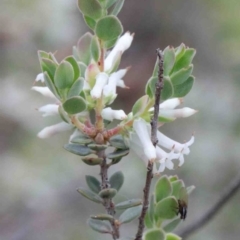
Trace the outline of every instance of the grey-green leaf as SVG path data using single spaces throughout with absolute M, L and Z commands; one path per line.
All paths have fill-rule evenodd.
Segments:
M 155 195 L 156 201 L 157 203 L 163 199 L 169 196 L 170 196 L 170 195 L 172 191 L 172 187 L 170 182 L 166 175 L 165 175 L 161 177 L 157 182 L 155 186 Z
M 109 141 L 110 145 L 116 148 L 121 149 L 128 149 L 128 148 L 125 143 L 123 137 L 120 135 L 116 135 L 112 137 L 112 139 L 111 137 Z
M 184 68 L 188 67 L 191 63 L 196 53 L 196 50 L 191 48 L 187 48 L 189 49 L 186 49 L 182 57 L 178 60 L 176 62 L 173 69 L 173 72 L 176 72 L 183 68 Z
M 187 95 L 189 93 L 192 88 L 194 81 L 194 77 L 192 76 L 190 76 L 185 82 L 179 85 L 175 85 L 174 88 L 174 97 L 183 97 Z
M 106 220 L 110 221 L 114 220 L 114 217 L 108 214 L 99 214 L 95 215 L 92 215 L 91 217 L 92 219 L 101 220 Z
M 77 189 L 77 190 L 81 195 L 90 200 L 97 203 L 102 203 L 103 201 L 98 195 L 86 189 L 80 187 L 80 188 Z
M 52 61 L 52 60 L 44 58 L 42 58 L 40 63 L 41 63 L 42 72 L 47 72 L 51 80 L 54 81 L 54 76 L 57 68 L 57 64 Z
M 87 106 L 85 101 L 82 97 L 78 96 L 74 96 L 76 97 L 72 97 L 68 99 L 63 103 L 63 107 L 65 111 L 69 114 L 76 114 L 82 112 L 86 109 Z
M 95 231 L 102 233 L 109 233 L 109 235 L 112 231 L 112 229 L 110 223 L 108 221 L 104 221 L 92 219 L 89 219 L 88 222 L 87 222 L 90 227 Z
M 108 159 L 112 159 L 121 158 L 129 154 L 129 149 L 119 149 L 113 152 L 108 154 L 107 157 Z
M 96 21 L 92 18 L 88 16 L 84 16 L 84 19 L 89 28 L 92 28 L 90 29 L 94 30 L 96 25 Z
M 65 144 L 64 147 L 66 150 L 77 155 L 82 156 L 86 156 L 92 153 L 92 152 L 87 146 L 76 144 Z
M 84 80 L 82 77 L 80 78 L 73 83 L 75 84 L 73 84 L 68 92 L 68 93 L 67 97 L 70 98 L 75 96 L 79 96 L 81 92 L 83 89 L 84 84 Z
M 101 186 L 100 186 L 101 184 L 98 179 L 93 176 L 87 175 L 86 174 L 85 178 L 88 186 L 93 192 L 98 194 L 101 190 Z
M 92 38 L 91 45 L 91 51 L 92 57 L 96 63 L 97 62 L 98 62 L 100 57 L 101 51 L 100 45 L 98 40 L 96 36 Z
M 86 15 L 94 19 L 100 19 L 103 14 L 103 10 L 100 3 L 96 0 L 78 0 L 78 4 L 79 8 L 83 15 Z
M 130 208 L 126 210 L 120 215 L 119 220 L 119 221 L 121 224 L 130 222 L 131 221 L 140 216 L 141 210 L 142 210 L 142 206 L 135 206 L 137 207 Z
M 95 30 L 96 34 L 100 39 L 104 41 L 108 41 L 114 39 L 115 39 L 121 35 L 123 30 L 123 28 L 120 21 L 119 21 L 117 17 L 113 16 L 110 15 L 100 19 L 97 23 L 96 26 Z
M 174 65 L 175 61 L 175 55 L 174 48 L 167 46 L 169 47 L 165 48 L 164 53 L 164 62 L 163 67 L 164 71 L 164 75 L 167 76 L 169 75 Z
M 73 56 L 68 56 L 70 57 L 65 58 L 65 61 L 69 62 L 72 66 L 74 71 L 74 81 L 76 81 L 80 76 L 80 68 L 77 62 Z
M 149 230 L 146 232 L 144 234 L 143 240 L 165 240 L 165 233 L 160 229 L 153 229 Z
M 164 87 L 161 94 L 161 98 L 162 100 L 166 100 L 172 97 L 173 93 L 173 87 L 171 83 L 169 78 L 168 77 L 164 77 Z M 155 94 L 155 91 L 154 92 Z
M 179 198 L 179 193 L 181 188 L 184 187 L 184 184 L 182 180 L 179 180 L 175 181 L 171 183 L 173 191 L 172 190 L 172 195 L 176 197 L 178 200 Z
M 117 16 L 118 14 L 121 10 L 124 4 L 124 1 L 126 0 L 118 0 L 114 7 L 110 13 L 112 15 L 113 15 Z
M 130 200 L 126 200 L 128 201 L 121 202 L 115 205 L 115 208 L 118 209 L 126 209 L 141 205 L 142 205 L 142 199 L 132 199 Z
M 163 228 L 165 232 L 172 232 L 179 224 L 179 223 L 183 220 L 179 218 L 177 219 L 176 219 L 165 225 Z
M 122 186 L 124 182 L 124 176 L 122 172 L 120 171 L 118 171 L 116 172 L 110 177 L 109 182 L 111 186 L 111 188 L 113 188 L 117 190 L 118 192 Z
M 159 202 L 157 204 L 155 210 L 155 216 L 162 219 L 171 219 L 175 217 L 176 217 L 178 210 L 178 203 L 175 197 L 170 196 L 170 197 L 165 198 Z
M 101 198 L 103 198 L 112 199 L 117 193 L 116 189 L 112 188 L 106 188 L 108 189 L 104 189 L 102 190 L 98 193 Z
M 55 96 L 59 99 L 60 99 L 60 97 L 56 88 L 49 76 L 47 72 L 44 72 L 44 80 L 46 85 Z
M 70 88 L 74 81 L 74 71 L 72 65 L 68 62 L 65 61 L 61 62 L 59 66 L 58 66 L 54 76 L 54 80 L 55 86 L 59 89 L 63 89 Z
M 81 63 L 82 61 L 85 65 L 89 65 L 91 61 L 91 43 L 92 37 L 93 37 L 91 33 L 87 32 L 79 39 L 77 46 L 77 50 L 78 58 L 77 58 Z M 81 73 L 82 75 L 82 72 Z M 84 75 L 84 72 L 83 73 Z
M 172 84 L 174 85 L 178 85 L 183 83 L 189 78 L 192 73 L 193 69 L 193 65 L 192 64 L 187 67 L 188 68 L 183 68 L 181 69 L 177 72 L 175 72 L 170 76 Z

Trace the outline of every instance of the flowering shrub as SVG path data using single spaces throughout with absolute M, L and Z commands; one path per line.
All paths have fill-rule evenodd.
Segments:
M 94 176 L 86 175 L 86 181 L 89 189 L 79 188 L 78 192 L 84 197 L 104 206 L 105 212 L 93 215 L 88 219 L 88 224 L 93 230 L 106 234 L 110 234 L 114 240 L 120 238 L 120 226 L 139 217 L 138 233 L 135 238 L 148 240 L 155 239 L 181 239 L 176 235 L 171 233 L 181 220 L 185 218 L 187 213 L 187 197 L 194 187 L 185 187 L 184 182 L 176 176 L 161 176 L 157 182 L 148 205 L 149 192 L 145 191 L 144 199 L 133 199 L 118 203 L 113 201 L 124 182 L 124 175 L 120 170 L 108 178 L 108 170 L 112 165 L 118 164 L 131 150 L 146 163 L 148 175 L 145 189 L 150 187 L 151 178 L 154 176 L 158 177 L 166 168 L 172 170 L 183 165 L 184 161 L 184 156 L 190 154 L 190 147 L 194 141 L 194 136 L 191 136 L 188 142 L 180 143 L 169 138 L 158 130 L 154 129 L 154 123 L 159 129 L 162 125 L 171 123 L 178 118 L 185 118 L 195 114 L 195 110 L 187 107 L 176 109 L 182 102 L 184 97 L 191 89 L 194 81 L 192 61 L 196 51 L 181 44 L 178 48 L 166 47 L 162 52 L 158 50 L 158 57 L 152 75 L 146 83 L 145 94 L 135 102 L 130 113 L 126 113 L 120 109 L 114 109 L 110 107 L 117 97 L 117 88 L 128 88 L 125 84 L 123 78 L 131 68 L 118 69 L 123 54 L 131 45 L 135 35 L 128 32 L 123 33 L 123 28 L 117 16 L 123 5 L 124 0 L 78 0 L 78 5 L 85 21 L 93 33 L 84 34 L 73 49 L 73 55 L 66 57 L 59 63 L 53 54 L 42 51 L 38 52 L 42 72 L 36 76 L 36 84 L 32 89 L 51 99 L 53 102 L 37 109 L 44 116 L 58 115 L 62 122 L 46 127 L 38 133 L 38 137 L 46 138 L 63 131 L 71 130 L 69 142 L 63 147 L 68 151 L 79 156 L 84 163 L 90 166 L 99 165 L 101 180 Z M 108 128 L 110 121 L 119 120 L 119 124 L 113 128 Z M 105 150 L 110 147 L 114 147 L 114 151 L 107 154 Z M 90 118 L 90 112 L 94 112 L 94 122 Z M 124 209 L 123 213 L 119 217 L 117 212 Z M 157 88 L 159 82 L 165 87 Z M 144 226 L 148 229 L 143 235 Z M 153 141 L 154 134 L 158 140 Z M 38 86 L 41 82 L 45 86 Z M 180 218 L 176 215 L 180 214 Z

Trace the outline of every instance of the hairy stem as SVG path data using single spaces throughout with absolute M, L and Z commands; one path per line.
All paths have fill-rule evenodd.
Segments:
M 159 107 L 161 95 L 161 91 L 163 88 L 163 54 L 161 50 L 157 48 L 157 55 L 159 60 L 159 64 L 158 81 L 156 84 L 155 96 L 154 113 L 151 123 L 151 141 L 155 147 L 158 141 L 157 136 L 158 123 Z M 142 238 L 143 233 L 144 229 L 144 220 L 146 213 L 148 209 L 149 201 L 149 195 L 151 183 L 153 175 L 153 163 L 152 161 L 148 161 L 147 172 L 146 180 L 144 189 L 143 190 L 143 206 L 141 214 L 139 218 L 138 230 L 136 235 L 135 240 L 141 240 Z
M 101 189 L 107 189 L 111 187 L 108 180 L 108 167 L 109 167 L 107 163 L 104 150 L 98 152 L 98 156 L 102 158 L 103 160 L 101 166 L 100 172 L 101 180 Z M 108 215 L 114 216 L 115 214 L 115 207 L 113 202 L 111 198 L 105 198 L 103 204 Z M 113 239 L 115 240 L 119 238 L 119 227 L 116 223 L 115 219 L 111 221 L 112 230 L 113 228 L 112 235 Z

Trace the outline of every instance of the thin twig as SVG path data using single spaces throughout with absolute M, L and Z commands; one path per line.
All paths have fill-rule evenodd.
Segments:
M 161 50 L 157 48 L 157 55 L 159 60 L 159 64 L 158 81 L 156 84 L 155 99 L 154 109 L 154 113 L 153 117 L 151 121 L 151 141 L 155 147 L 158 141 L 157 138 L 158 119 L 159 111 L 159 107 L 161 95 L 161 91 L 163 88 L 163 54 Z M 153 175 L 152 170 L 153 172 L 153 163 L 152 161 L 148 161 L 147 172 L 146 180 L 144 189 L 143 190 L 144 193 L 143 198 L 143 206 L 141 214 L 139 218 L 138 230 L 136 235 L 135 240 L 141 240 L 142 238 L 143 233 L 144 229 L 144 219 L 148 208 L 149 202 L 149 193 L 152 179 Z
M 101 187 L 102 191 L 104 189 L 110 188 L 110 185 L 108 179 L 108 166 L 107 164 L 104 149 L 103 151 L 99 151 L 98 154 L 99 157 L 103 158 L 103 161 L 102 161 L 100 173 L 101 177 Z M 114 216 L 115 214 L 115 208 L 111 198 L 104 198 L 103 205 L 104 206 L 106 211 L 109 215 Z M 119 237 L 119 227 L 116 223 L 114 218 L 112 221 L 110 221 L 113 231 L 112 232 L 112 236 L 114 240 L 118 239 Z
M 213 207 L 208 210 L 203 216 L 199 218 L 186 228 L 182 230 L 179 234 L 184 240 L 186 239 L 195 232 L 201 228 L 209 222 L 222 208 L 234 195 L 240 188 L 240 172 L 229 184 L 228 186 L 224 188 L 224 189 L 220 195 L 220 197 Z

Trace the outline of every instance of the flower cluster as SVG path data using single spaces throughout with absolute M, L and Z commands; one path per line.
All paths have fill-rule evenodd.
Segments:
M 178 166 L 182 166 L 184 162 L 184 155 L 188 155 L 190 153 L 189 146 L 193 145 L 194 139 L 193 135 L 188 142 L 182 144 L 169 138 L 163 134 L 159 131 L 157 131 L 157 136 L 158 142 L 156 148 L 153 146 L 150 135 L 150 124 L 143 119 L 139 118 L 134 121 L 133 126 L 133 130 L 130 134 L 129 138 L 128 143 L 130 147 L 138 156 L 144 160 L 147 166 L 148 161 L 154 162 L 154 173 L 163 172 L 167 168 L 173 171 L 174 165 L 173 160 L 178 160 Z M 177 118 L 181 118 L 188 117 L 196 113 L 196 110 L 190 109 L 191 108 L 173 109 L 181 103 L 181 99 L 174 98 L 176 99 L 165 100 L 160 106 L 160 116 L 167 118 L 170 120 L 174 120 Z M 162 149 L 170 150 L 170 152 L 167 152 Z M 150 109 L 151 111 L 154 109 Z
M 121 36 L 117 42 L 114 47 L 107 55 L 104 61 L 104 71 L 101 72 L 95 63 L 90 63 L 85 70 L 83 86 L 83 90 L 86 92 L 90 90 L 91 101 L 98 99 L 103 96 L 104 101 L 105 105 L 110 105 L 115 99 L 117 95 L 116 91 L 117 87 L 127 88 L 122 78 L 123 78 L 129 69 L 129 67 L 125 69 L 121 69 L 117 71 L 113 71 L 119 63 L 121 56 L 125 50 L 129 48 L 132 42 L 133 38 L 133 33 L 132 35 L 127 31 L 123 36 Z M 51 91 L 48 86 L 33 86 L 32 90 L 36 91 L 42 94 L 43 96 L 51 98 L 56 103 L 48 104 L 37 109 L 40 113 L 41 111 L 43 117 L 48 116 L 59 115 L 59 107 L 63 104 Z M 47 138 L 64 131 L 73 129 L 75 127 L 69 119 L 67 121 L 63 121 L 57 124 L 50 126 L 46 127 L 38 133 L 38 137 L 43 138 Z M 101 114 L 104 120 L 112 121 L 115 119 L 120 120 L 124 120 L 127 116 L 123 110 L 115 110 L 109 107 L 102 109 Z M 35 82 L 45 83 L 44 72 L 37 75 Z M 89 113 L 87 110 L 78 114 L 78 117 L 87 117 Z M 94 82 L 94 84 L 90 83 Z

